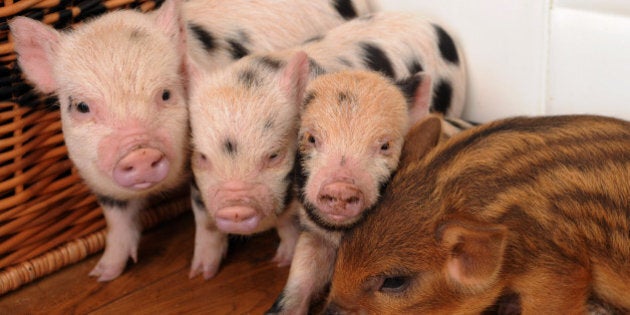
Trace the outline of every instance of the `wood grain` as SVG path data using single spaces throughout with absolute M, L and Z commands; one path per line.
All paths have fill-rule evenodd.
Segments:
M 199 313 L 222 314 L 261 314 L 271 306 L 283 287 L 288 273 L 288 267 L 279 268 L 271 261 L 279 240 L 274 231 L 247 238 L 239 238 L 230 242 L 230 249 L 219 273 L 212 279 L 205 281 L 200 277 L 188 279 L 189 265 L 192 257 L 194 237 L 194 227 L 192 214 L 188 213 L 177 219 L 163 224 L 145 233 L 141 241 L 138 264 L 130 264 L 123 275 L 109 283 L 99 283 L 87 275 L 99 258 L 99 254 L 0 298 L 0 314 L 190 314 Z

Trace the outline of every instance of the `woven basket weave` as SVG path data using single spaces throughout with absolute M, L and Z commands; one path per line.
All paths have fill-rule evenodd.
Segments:
M 0 295 L 53 272 L 103 249 L 105 245 L 105 221 L 95 198 L 81 180 L 69 159 L 63 141 L 59 114 L 54 97 L 43 97 L 36 93 L 24 81 L 15 61 L 15 56 L 7 22 L 13 16 L 22 15 L 43 21 L 60 29 L 114 9 L 123 8 L 135 8 L 148 12 L 163 1 L 123 0 L 100 1 L 94 0 L 24 0 L 18 1 L 4 0 L 4 4 L 0 4 L 0 264 Z M 188 202 L 184 192 L 171 199 L 156 201 L 152 211 L 142 211 L 142 221 L 145 228 L 175 217 L 188 209 Z

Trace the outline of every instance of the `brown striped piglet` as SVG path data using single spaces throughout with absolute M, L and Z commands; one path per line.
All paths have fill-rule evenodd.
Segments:
M 196 247 L 191 277 L 201 271 L 207 279 L 214 274 L 227 247 L 226 234 L 252 234 L 278 225 L 281 241 L 275 260 L 284 265 L 290 263 L 297 235 L 294 217 L 300 205 L 291 193 L 292 173 L 296 149 L 299 114 L 306 82 L 322 74 L 352 69 L 375 70 L 401 83 L 423 69 L 433 86 L 426 95 L 428 104 L 436 111 L 456 117 L 462 111 L 465 88 L 465 64 L 460 51 L 450 36 L 439 26 L 423 18 L 408 14 L 385 12 L 354 19 L 300 46 L 275 52 L 249 55 L 224 69 L 209 73 L 191 59 L 189 64 L 190 82 L 190 111 L 193 148 L 192 166 L 197 186 L 192 188 L 195 198 L 193 209 L 197 226 Z
M 413 129 L 404 149 L 400 167 L 387 188 L 379 205 L 365 220 L 344 237 L 339 250 L 327 306 L 326 314 L 478 314 L 492 304 L 501 293 L 511 292 L 519 295 L 522 314 L 581 314 L 596 310 L 586 302 L 590 295 L 625 314 L 630 310 L 630 122 L 599 116 L 577 115 L 505 119 L 465 131 L 431 149 L 439 131 L 436 124 L 421 124 Z
M 107 246 L 101 259 L 90 274 L 100 281 L 113 280 L 123 271 L 129 257 L 136 261 L 141 228 L 138 215 L 149 197 L 164 195 L 188 182 L 188 119 L 185 64 L 186 55 L 191 55 L 212 71 L 248 54 L 293 46 L 344 22 L 355 15 L 371 12 L 373 5 L 369 0 L 344 1 L 304 0 L 279 2 L 271 0 L 246 1 L 237 0 L 168 0 L 154 13 L 144 14 L 135 10 L 124 10 L 108 13 L 78 26 L 72 31 L 60 32 L 44 24 L 25 17 L 17 17 L 10 22 L 19 64 L 26 77 L 42 93 L 56 93 L 59 99 L 64 136 L 70 157 L 85 181 L 97 196 L 108 225 Z

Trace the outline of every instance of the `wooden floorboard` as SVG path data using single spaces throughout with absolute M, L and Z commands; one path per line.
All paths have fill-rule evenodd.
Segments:
M 231 243 L 229 251 L 220 271 L 214 278 L 206 281 L 200 277 L 188 279 L 189 266 L 193 251 L 194 227 L 192 214 L 186 215 L 146 232 L 141 241 L 138 263 L 129 265 L 124 274 L 112 282 L 100 283 L 86 275 L 99 260 L 100 253 L 13 292 L 0 297 L 0 314 L 218 314 L 263 314 L 272 304 L 284 285 L 288 272 L 288 267 L 279 268 L 271 261 L 279 240 L 273 231 Z

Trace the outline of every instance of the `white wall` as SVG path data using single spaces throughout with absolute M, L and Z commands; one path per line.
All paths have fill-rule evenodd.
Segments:
M 469 93 L 464 118 L 479 122 L 514 115 L 530 115 L 576 113 L 591 113 L 615 116 L 630 119 L 630 0 L 463 0 L 382 0 L 381 4 L 384 10 L 404 10 L 430 16 L 445 25 L 462 45 L 469 67 Z

